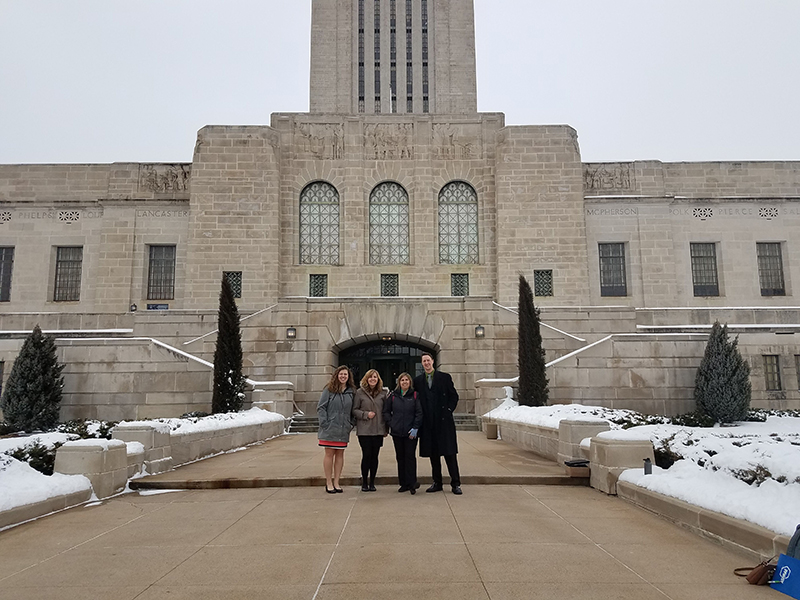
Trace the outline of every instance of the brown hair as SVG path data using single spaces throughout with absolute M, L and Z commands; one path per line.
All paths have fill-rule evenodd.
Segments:
M 330 380 L 326 387 L 327 390 L 332 393 L 340 393 L 346 390 L 346 389 L 354 387 L 353 382 L 353 375 L 348 366 L 342 365 L 336 369 L 332 375 Z M 348 381 L 343 385 L 338 379 L 338 374 L 345 369 L 348 374 Z
M 414 388 L 413 383 L 413 379 L 409 373 L 406 372 L 402 372 L 397 378 L 397 382 L 396 389 L 400 389 L 400 379 L 404 377 L 408 378 L 410 383 L 409 390 L 409 391 L 413 391 Z
M 383 388 L 383 383 L 382 379 L 376 369 L 371 369 L 366 372 L 360 383 L 361 388 L 371 396 L 374 397 L 378 395 Z M 368 380 L 372 375 L 373 374 L 377 375 L 378 381 L 377 385 L 373 390 L 369 385 Z

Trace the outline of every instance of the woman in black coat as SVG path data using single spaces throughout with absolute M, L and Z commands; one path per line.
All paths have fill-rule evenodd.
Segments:
M 397 379 L 397 387 L 384 402 L 383 409 L 383 419 L 389 426 L 395 449 L 398 468 L 399 492 L 409 491 L 413 496 L 420 485 L 417 480 L 416 458 L 417 436 L 423 417 L 422 408 L 417 394 L 413 389 L 411 376 L 407 373 L 402 373 Z

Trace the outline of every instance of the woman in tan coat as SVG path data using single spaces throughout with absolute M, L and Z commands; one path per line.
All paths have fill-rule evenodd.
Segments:
M 387 396 L 387 391 L 383 389 L 383 383 L 377 371 L 371 368 L 363 377 L 354 398 L 352 411 L 356 421 L 357 436 L 362 450 L 361 472 L 362 476 L 362 492 L 377 491 L 374 484 L 378 465 L 378 457 L 384 438 L 388 432 L 383 416 L 383 403 Z

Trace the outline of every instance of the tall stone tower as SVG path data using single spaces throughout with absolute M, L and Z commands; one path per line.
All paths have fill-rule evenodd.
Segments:
M 343 114 L 471 114 L 477 112 L 474 19 L 473 0 L 312 0 L 310 113 Z

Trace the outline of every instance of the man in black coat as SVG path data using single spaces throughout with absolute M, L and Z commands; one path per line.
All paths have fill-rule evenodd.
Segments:
M 455 424 L 453 415 L 459 399 L 450 374 L 434 370 L 432 354 L 423 353 L 421 361 L 425 372 L 414 379 L 414 388 L 419 395 L 423 413 L 423 422 L 419 432 L 420 446 L 420 457 L 430 457 L 433 483 L 426 491 L 431 492 L 441 491 L 443 487 L 441 457 L 444 457 L 449 473 L 452 492 L 461 496 L 460 477 L 457 459 L 457 441 Z

